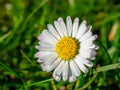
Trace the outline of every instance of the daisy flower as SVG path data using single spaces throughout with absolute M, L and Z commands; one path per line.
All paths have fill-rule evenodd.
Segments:
M 71 82 L 75 81 L 77 77 L 81 76 L 81 72 L 85 73 L 89 72 L 88 71 L 87 67 L 92 67 L 93 65 L 92 60 L 94 60 L 96 56 L 96 51 L 98 48 L 99 47 L 92 42 L 97 39 L 97 35 L 93 35 L 91 31 L 92 27 L 93 26 L 86 26 L 86 22 L 84 19 L 80 25 L 79 24 L 79 18 L 75 18 L 73 22 L 73 24 L 70 16 L 69 15 L 66 19 L 66 23 L 65 24 L 62 18 L 58 18 L 58 20 L 56 21 L 54 21 L 54 26 L 50 24 L 47 25 L 48 29 L 44 29 L 40 35 L 38 37 L 39 43 L 40 44 L 35 47 L 39 50 L 35 55 L 35 57 L 38 58 L 37 62 L 40 63 L 43 70 L 44 71 L 48 72 L 53 71 L 53 77 L 56 81 L 60 81 L 58 80 L 62 79 L 65 81 L 68 80 Z

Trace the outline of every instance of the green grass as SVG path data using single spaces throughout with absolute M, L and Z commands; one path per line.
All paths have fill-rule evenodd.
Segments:
M 92 90 L 120 90 L 120 79 L 119 81 L 120 75 L 120 0 L 0 0 L 0 90 L 59 90 L 63 87 L 69 90 L 79 90 L 83 89 Z M 40 65 L 36 63 L 36 59 L 34 55 L 37 51 L 35 48 L 38 42 L 37 37 L 43 29 L 47 28 L 48 23 L 52 24 L 59 17 L 63 17 L 64 21 L 67 16 L 71 16 L 72 20 L 76 17 L 80 17 L 80 23 L 83 19 L 87 20 L 87 25 L 92 25 L 93 29 L 92 30 L 94 34 L 98 34 L 99 38 L 95 43 L 101 48 L 98 50 L 98 54 L 94 63 L 94 67 L 89 69 L 89 71 L 87 74 L 83 74 L 78 78 L 76 82 L 72 82 L 72 83 L 60 81 L 61 82 L 56 82 L 52 77 L 52 73 L 47 73 L 42 71 Z

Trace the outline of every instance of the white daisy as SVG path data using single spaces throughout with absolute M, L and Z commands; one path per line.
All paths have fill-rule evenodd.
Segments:
M 97 35 L 93 35 L 91 31 L 92 27 L 93 26 L 86 26 L 86 21 L 84 20 L 79 26 L 79 18 L 75 18 L 74 22 L 72 23 L 71 17 L 69 15 L 66 19 L 66 25 L 61 17 L 60 19 L 59 17 L 58 21 L 55 21 L 53 26 L 50 24 L 48 24 L 48 31 L 47 29 L 43 30 L 41 34 L 38 36 L 39 44 L 39 45 L 35 47 L 39 50 L 35 55 L 36 58 L 38 58 L 38 63 L 42 63 L 41 66 L 43 70 L 44 71 L 48 72 L 53 71 L 53 78 L 57 81 L 58 81 L 62 78 L 64 81 L 68 80 L 71 82 L 76 80 L 76 77 L 79 77 L 81 73 L 82 72 L 87 73 L 88 71 L 87 67 L 92 67 L 93 65 L 92 61 L 90 60 L 94 60 L 96 55 L 96 50 L 99 48 L 92 42 L 97 39 Z

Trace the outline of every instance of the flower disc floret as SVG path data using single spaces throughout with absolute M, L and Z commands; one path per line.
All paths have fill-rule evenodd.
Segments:
M 77 40 L 73 39 L 75 38 L 67 37 L 65 37 L 61 39 L 57 42 L 56 47 L 56 51 L 59 57 L 63 59 L 64 60 L 69 60 L 73 59 L 78 52 L 79 47 L 78 44 Z

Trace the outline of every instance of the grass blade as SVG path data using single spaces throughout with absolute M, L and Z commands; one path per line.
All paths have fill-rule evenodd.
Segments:
M 20 51 L 24 57 L 25 57 L 27 61 L 31 63 L 31 64 L 36 66 L 36 67 L 40 68 L 40 66 L 36 64 L 36 63 L 29 59 L 29 57 L 27 57 L 27 56 L 21 49 Z
M 24 23 L 21 29 L 22 32 L 25 28 L 25 26 L 27 26 L 28 21 L 32 18 L 35 13 L 47 2 L 48 2 L 48 0 L 44 0 L 43 2 L 39 4 L 40 5 L 33 10 L 33 11 L 28 17 Z
M 11 36 L 11 31 L 1 37 L 0 38 L 0 44 L 3 40 L 4 42 L 4 38 L 5 40 L 10 34 Z
M 21 77 L 18 72 L 17 72 L 11 68 L 6 64 L 1 61 L 0 62 L 0 63 L 4 69 L 14 74 L 16 77 L 21 78 Z
M 52 80 L 54 79 L 52 78 L 45 80 L 33 83 L 28 85 L 28 87 L 30 87 L 34 85 L 40 84 L 51 81 Z
M 120 63 L 115 63 L 117 64 L 112 64 L 104 66 L 97 68 L 96 72 L 102 72 L 115 69 L 119 69 L 120 67 Z
M 6 70 L 10 72 L 20 79 L 23 83 L 25 86 L 26 84 L 26 82 L 20 74 L 11 68 L 6 64 L 1 61 L 0 60 L 0 65 Z

